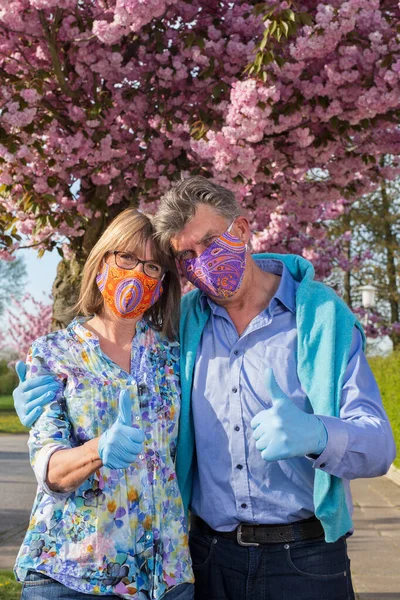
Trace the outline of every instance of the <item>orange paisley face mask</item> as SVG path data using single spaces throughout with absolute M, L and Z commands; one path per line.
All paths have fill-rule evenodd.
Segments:
M 134 318 L 142 314 L 150 308 L 158 300 L 162 293 L 162 284 L 161 280 L 150 277 L 143 272 L 123 269 L 105 263 L 96 278 L 97 284 L 106 304 L 116 316 L 124 318 Z

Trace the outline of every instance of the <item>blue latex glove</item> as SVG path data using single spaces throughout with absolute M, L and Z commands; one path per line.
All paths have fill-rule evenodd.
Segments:
M 43 406 L 52 401 L 59 389 L 59 383 L 52 376 L 41 376 L 35 377 L 26 381 L 26 365 L 22 361 L 18 361 L 15 368 L 20 382 L 18 386 L 13 392 L 14 406 L 17 414 L 22 424 L 27 427 L 31 427 L 43 411 Z
M 131 398 L 128 390 L 125 390 L 120 393 L 119 400 L 119 411 L 117 419 L 110 429 L 104 432 L 99 439 L 98 448 L 99 455 L 103 465 L 113 469 L 126 469 L 134 462 L 137 456 L 143 449 L 143 442 L 145 438 L 143 431 L 140 429 L 132 427 L 131 404 Z
M 272 403 L 271 408 L 260 412 L 251 420 L 251 426 L 254 430 L 253 437 L 257 440 L 256 447 L 261 453 L 262 458 L 267 461 L 274 461 L 313 454 L 320 455 L 326 447 L 328 436 L 325 426 L 319 418 L 312 414 L 305 413 L 297 407 L 289 397 L 285 395 L 277 383 L 272 369 L 268 368 L 265 372 L 265 384 Z

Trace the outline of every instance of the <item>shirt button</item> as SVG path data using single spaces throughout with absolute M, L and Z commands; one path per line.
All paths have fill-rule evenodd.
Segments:
M 137 414 L 137 416 L 135 416 L 135 420 L 138 421 L 140 420 L 140 418 Z
M 326 466 L 326 462 L 325 464 L 324 462 L 320 464 L 320 468 L 324 468 Z
M 233 387 L 232 390 L 233 393 L 237 393 L 238 389 L 235 387 Z
M 244 469 L 243 468 L 243 465 L 239 464 L 235 466 L 237 467 L 236 468 L 240 470 Z
M 139 454 L 139 459 L 142 460 L 144 459 L 144 455 L 143 454 Z
M 234 354 L 236 357 L 239 353 L 239 351 L 238 350 L 234 350 Z
M 234 428 L 235 431 L 240 431 L 240 428 L 237 424 Z
M 241 508 L 246 509 L 247 508 L 247 504 L 246 503 L 242 503 L 241 506 Z

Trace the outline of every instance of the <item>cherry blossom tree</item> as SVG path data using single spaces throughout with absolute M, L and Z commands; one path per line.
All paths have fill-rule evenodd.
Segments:
M 29 349 L 33 341 L 51 331 L 52 315 L 52 305 L 46 297 L 44 300 L 37 300 L 30 294 L 26 294 L 19 299 L 12 296 L 5 318 L 6 326 L 0 332 L 0 350 L 11 352 L 17 355 L 21 360 L 25 360 Z
M 135 205 L 146 211 L 156 211 L 158 198 L 181 174 L 201 173 L 233 189 L 248 212 L 254 234 L 253 249 L 299 253 L 312 260 L 321 278 L 343 260 L 341 241 L 327 236 L 327 224 L 343 213 L 345 204 L 374 190 L 382 179 L 397 176 L 399 165 L 394 161 L 390 169 L 382 167 L 378 158 L 385 153 L 398 157 L 400 144 L 399 117 L 400 82 L 399 28 L 400 10 L 397 0 L 333 0 L 323 3 L 312 0 L 261 3 L 249 1 L 119 0 L 98 1 L 54 0 L 0 0 L 0 205 L 1 257 L 6 258 L 28 243 L 42 251 L 56 249 L 64 256 L 54 288 L 56 325 L 68 321 L 65 298 L 76 286 L 85 257 L 111 218 L 127 206 Z

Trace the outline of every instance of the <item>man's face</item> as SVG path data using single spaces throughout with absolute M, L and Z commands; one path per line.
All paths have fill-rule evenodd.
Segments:
M 186 259 L 195 258 L 201 255 L 208 246 L 216 239 L 226 232 L 230 224 L 228 221 L 211 207 L 205 204 L 199 204 L 193 217 L 178 234 L 171 239 L 171 244 L 175 255 L 179 262 Z M 245 239 L 242 220 L 247 223 L 243 217 L 238 217 L 235 221 L 231 230 L 232 235 L 236 235 L 242 239 L 246 244 L 249 238 Z

